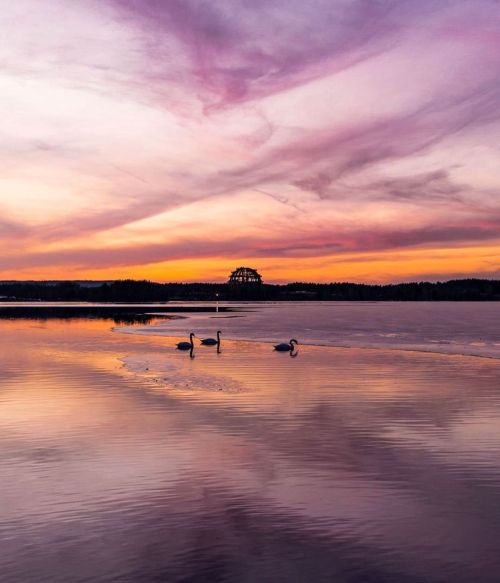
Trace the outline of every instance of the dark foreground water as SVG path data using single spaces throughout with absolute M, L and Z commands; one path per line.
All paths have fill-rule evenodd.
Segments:
M 174 339 L 113 333 L 109 321 L 47 321 L 10 320 L 0 322 L 0 579 L 2 583 L 111 581 L 364 582 L 500 582 L 500 361 L 468 356 L 301 346 L 297 357 L 273 353 L 266 343 L 227 341 L 218 355 L 213 349 L 196 349 L 194 359 L 173 349 Z

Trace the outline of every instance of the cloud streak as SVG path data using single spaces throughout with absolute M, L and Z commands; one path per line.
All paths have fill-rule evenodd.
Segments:
M 0 87 L 5 122 L 1 130 L 0 238 L 10 244 L 0 259 L 0 276 L 10 277 L 16 268 L 41 273 L 66 268 L 97 270 L 150 265 L 174 261 L 224 261 L 242 258 L 304 259 L 350 255 L 374 253 L 380 257 L 399 249 L 419 248 L 424 263 L 428 247 L 471 249 L 483 242 L 500 242 L 496 136 L 500 125 L 500 17 L 494 0 L 401 1 L 289 0 L 223 0 L 214 4 L 201 0 L 112 0 L 78 3 L 56 0 L 50 8 L 64 16 L 64 27 L 33 0 L 23 0 L 5 8 L 0 19 L 0 32 L 6 41 Z

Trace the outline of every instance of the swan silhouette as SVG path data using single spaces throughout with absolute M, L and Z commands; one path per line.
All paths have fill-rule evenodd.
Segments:
M 211 346 L 216 345 L 220 346 L 220 338 L 221 332 L 219 329 L 216 334 L 217 338 L 209 338 L 201 339 L 201 343 L 202 345 Z
M 189 338 L 190 338 L 189 342 L 185 341 L 184 341 L 177 343 L 176 348 L 180 350 L 191 350 L 194 348 L 193 337 L 195 337 L 195 334 L 191 332 Z
M 293 351 L 295 347 L 294 345 L 298 344 L 297 340 L 292 338 L 289 343 L 281 343 L 274 346 L 274 350 L 276 351 L 283 352 L 289 352 Z

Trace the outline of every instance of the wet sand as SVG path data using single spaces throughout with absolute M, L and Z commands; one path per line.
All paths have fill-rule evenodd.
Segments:
M 3 493 L 0 511 L 0 572 L 5 583 L 24 581 L 315 581 L 384 582 L 499 581 L 500 575 L 497 542 L 500 532 L 500 362 L 492 359 L 395 351 L 300 346 L 297 357 L 274 353 L 267 342 L 224 341 L 220 355 L 214 348 L 196 347 L 194 359 L 174 348 L 177 338 L 124 335 L 111 332 L 111 323 L 99 321 L 37 322 L 20 320 L 1 323 L 0 484 Z

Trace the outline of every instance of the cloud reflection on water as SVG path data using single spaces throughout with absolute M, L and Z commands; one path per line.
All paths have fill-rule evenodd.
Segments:
M 5 581 L 119 580 L 226 581 L 243 580 L 392 581 L 497 581 L 500 571 L 496 547 L 500 526 L 493 510 L 500 504 L 499 477 L 495 460 L 500 402 L 497 392 L 500 368 L 497 362 L 474 358 L 375 351 L 301 347 L 300 359 L 280 358 L 266 344 L 225 342 L 223 354 L 201 349 L 194 361 L 174 351 L 172 339 L 110 335 L 106 322 L 53 322 L 42 329 L 25 328 L 21 322 L 2 322 L 1 368 L 10 372 L 2 386 L 0 480 L 3 493 L 0 560 Z M 167 373 L 190 379 L 217 377 L 242 384 L 244 390 L 231 392 L 194 384 L 173 389 L 160 381 Z M 126 368 L 121 367 L 118 357 L 126 356 Z

